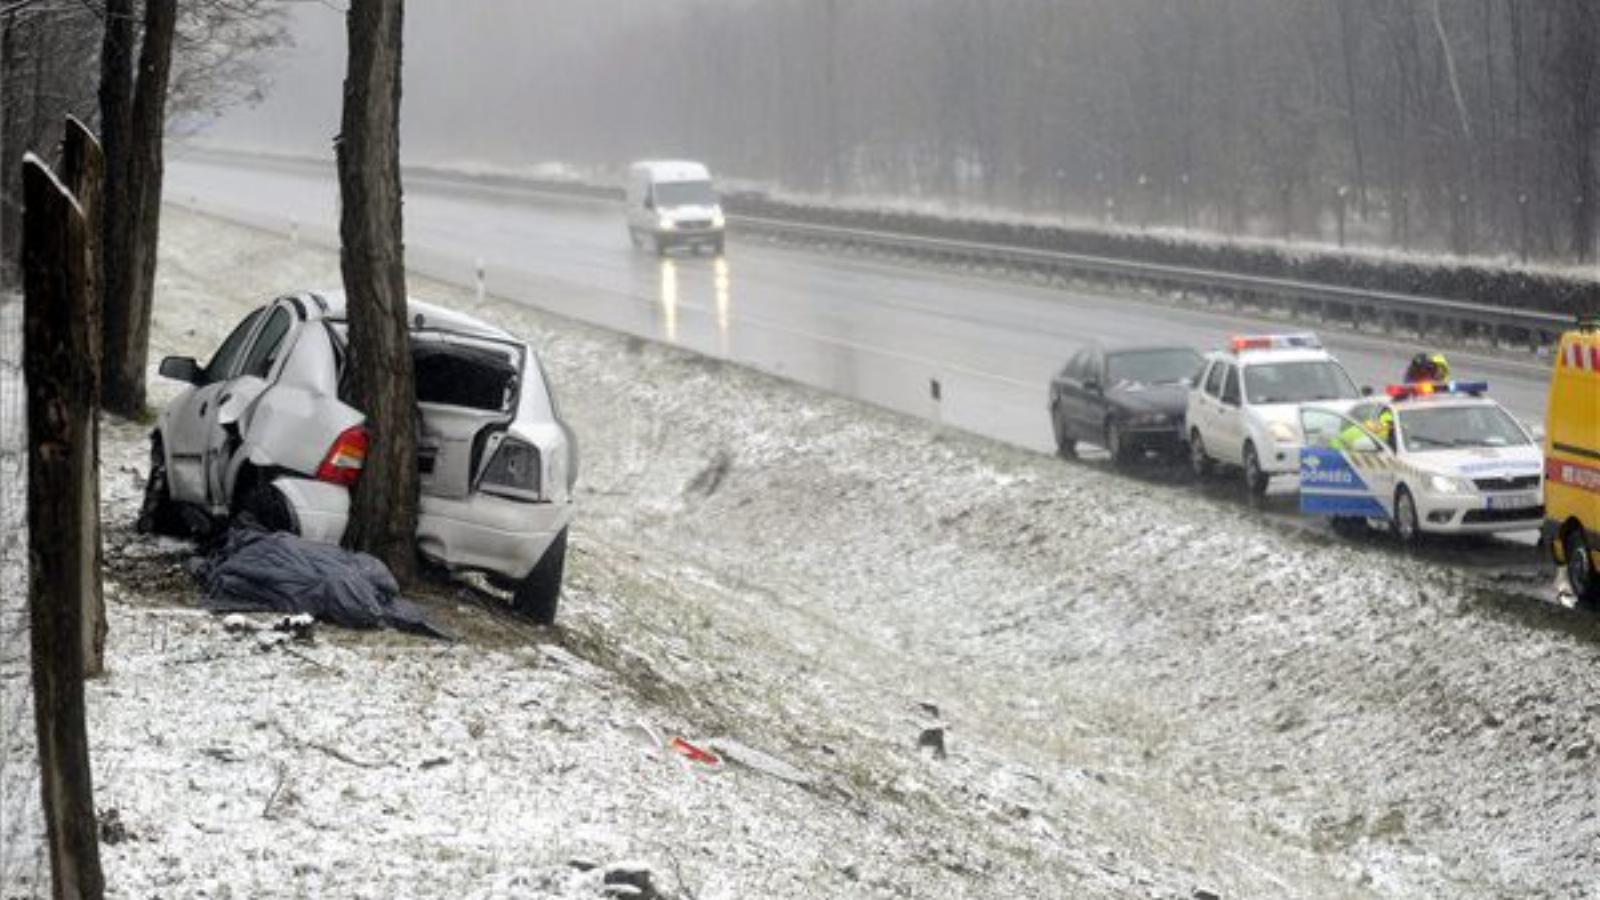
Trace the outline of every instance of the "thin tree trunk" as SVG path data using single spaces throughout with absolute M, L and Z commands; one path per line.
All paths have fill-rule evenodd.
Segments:
M 1357 82 L 1358 48 L 1356 27 L 1351 2 L 1338 2 L 1341 25 L 1341 40 L 1346 89 L 1348 123 L 1355 173 L 1355 185 L 1359 214 L 1364 221 L 1368 216 L 1366 162 L 1359 117 Z
M 163 147 L 166 102 L 176 17 L 176 0 L 146 0 L 143 39 L 131 112 L 125 186 L 130 193 L 125 223 L 110 223 L 110 228 L 124 227 L 132 232 L 127 255 L 116 263 L 129 278 L 123 294 L 108 294 L 107 374 L 103 399 L 108 410 L 133 418 L 144 412 L 146 388 L 145 378 L 159 230 L 161 194 L 164 164 Z
M 399 163 L 399 133 L 403 0 L 351 0 L 347 17 L 349 56 L 337 157 L 341 196 L 341 268 L 346 291 L 357 402 L 366 415 L 370 441 L 363 474 L 355 487 L 345 544 L 383 559 L 403 585 L 414 577 L 416 568 L 415 536 L 419 482 L 416 466 L 416 414 L 413 364 L 410 351 L 403 252 L 402 191 Z
M 62 179 L 78 201 L 84 220 L 84 239 L 81 256 L 84 275 L 84 321 L 91 358 L 97 363 L 89 367 L 91 410 L 98 410 L 103 326 L 98 283 L 98 230 L 104 160 L 101 147 L 87 127 L 75 118 L 67 116 L 62 155 Z M 91 414 L 89 424 L 89 469 L 97 475 L 84 488 L 82 523 L 83 557 L 90 567 L 80 600 L 85 677 L 95 677 L 104 673 L 104 652 L 107 630 L 102 581 L 103 557 L 100 521 L 99 442 L 98 415 Z
M 40 161 L 30 156 L 24 162 L 25 225 L 23 260 L 25 291 L 25 377 L 28 398 L 29 460 L 28 499 L 30 575 L 29 593 L 33 691 L 42 793 L 55 899 L 97 898 L 103 895 L 85 714 L 81 598 L 90 585 L 94 561 L 81 537 L 89 485 L 99 477 L 93 469 L 94 359 L 87 319 L 89 304 L 83 249 L 88 239 L 87 225 L 71 196 Z
M 127 345 L 127 305 L 133 281 L 131 269 L 136 231 L 132 223 L 133 194 L 129 172 L 132 121 L 133 67 L 135 33 L 134 0 L 106 0 L 104 29 L 102 39 L 98 96 L 101 135 L 105 161 L 105 174 L 100 217 L 99 288 L 103 318 L 103 358 L 102 389 L 106 389 L 115 377 L 110 370 L 120 356 L 115 348 Z

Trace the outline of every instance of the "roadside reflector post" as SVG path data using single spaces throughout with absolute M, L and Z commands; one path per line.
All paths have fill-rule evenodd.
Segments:
M 930 418 L 938 425 L 942 425 L 942 385 L 938 377 L 930 377 L 928 384 L 930 403 Z
M 291 216 L 289 220 L 289 236 L 291 244 L 298 244 L 298 222 L 297 218 Z
M 486 289 L 485 260 L 481 257 L 475 258 L 475 275 L 476 297 L 477 301 L 481 302 L 485 299 Z

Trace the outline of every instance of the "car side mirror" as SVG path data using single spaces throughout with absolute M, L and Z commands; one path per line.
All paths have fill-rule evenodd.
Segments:
M 1100 382 L 1096 379 L 1091 377 L 1084 380 L 1082 384 L 1083 388 L 1086 392 L 1098 394 L 1102 389 Z
M 159 374 L 164 377 L 194 385 L 199 385 L 205 382 L 204 372 L 193 357 L 170 356 L 163 359 L 159 368 Z
M 1534 442 L 1539 444 L 1543 444 L 1547 436 L 1546 430 L 1542 424 L 1536 423 L 1524 423 L 1525 428 Z
M 1373 387 L 1369 385 L 1361 387 L 1361 393 L 1363 397 L 1369 397 L 1374 395 L 1375 391 Z

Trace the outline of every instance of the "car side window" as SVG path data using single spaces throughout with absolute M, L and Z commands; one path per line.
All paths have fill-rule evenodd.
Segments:
M 1240 380 L 1238 368 L 1230 365 L 1224 367 L 1226 371 L 1224 384 L 1222 390 L 1221 399 L 1223 403 L 1232 406 L 1240 406 Z
M 250 314 L 225 340 L 207 364 L 204 371 L 206 382 L 211 383 L 225 379 L 231 374 L 232 368 L 263 310 L 259 308 Z
M 291 323 L 291 317 L 286 309 L 279 307 L 271 312 L 247 354 L 240 374 L 245 375 L 266 378 L 276 360 Z
M 1205 393 L 1214 398 L 1220 398 L 1222 387 L 1225 365 L 1220 362 L 1212 362 L 1205 384 Z

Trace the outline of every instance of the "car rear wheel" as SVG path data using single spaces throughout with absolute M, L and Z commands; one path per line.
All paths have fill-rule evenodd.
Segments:
M 1563 549 L 1566 560 L 1565 569 L 1569 584 L 1579 605 L 1591 608 L 1600 607 L 1600 578 L 1596 574 L 1584 527 L 1575 524 L 1568 527 L 1563 539 Z
M 270 532 L 298 533 L 293 513 L 283 493 L 271 484 L 257 484 L 251 487 L 241 502 L 239 517 L 247 522 L 252 521 L 261 528 Z
M 568 530 L 563 528 L 527 577 L 518 585 L 513 595 L 512 606 L 519 613 L 540 624 L 553 624 L 559 603 L 567 544 Z
M 1262 469 L 1257 452 L 1253 444 L 1246 443 L 1243 454 L 1245 482 L 1250 495 L 1258 498 L 1266 495 L 1270 482 L 1270 476 Z
M 152 436 L 150 470 L 145 489 L 144 499 L 135 529 L 141 533 L 175 536 L 183 536 L 186 532 L 183 518 L 177 505 L 171 498 L 161 436 Z
M 1189 453 L 1191 469 L 1195 477 L 1202 479 L 1208 478 L 1213 474 L 1215 465 L 1208 455 L 1202 438 L 1198 430 L 1194 429 L 1190 431 L 1189 446 Z
M 1396 538 L 1403 546 L 1414 546 L 1420 537 L 1421 533 L 1415 501 L 1409 491 L 1404 485 L 1396 490 L 1392 529 Z

